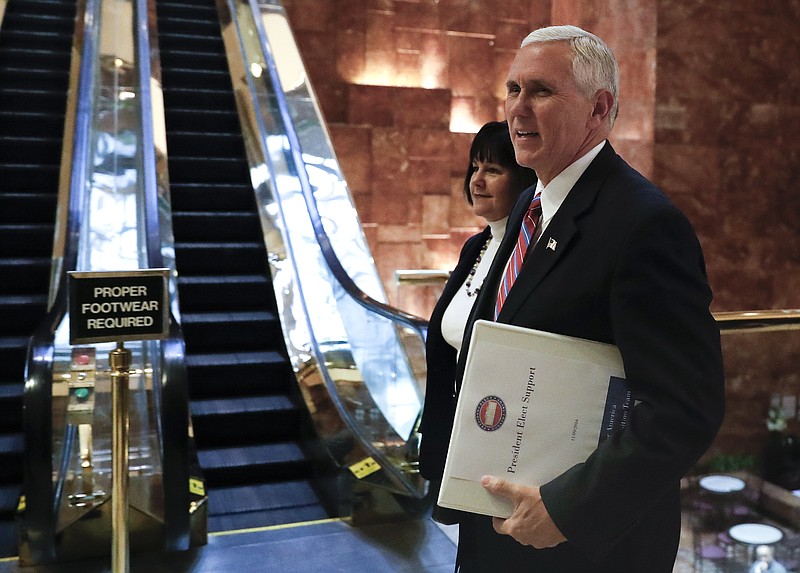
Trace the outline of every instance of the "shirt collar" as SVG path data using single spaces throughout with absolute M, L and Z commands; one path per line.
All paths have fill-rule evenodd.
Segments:
M 492 239 L 498 242 L 502 241 L 508 220 L 508 216 L 497 221 L 487 222 L 491 230 Z
M 541 203 L 542 209 L 542 229 L 546 226 L 555 214 L 575 184 L 604 146 L 606 141 L 602 141 L 587 153 L 568 166 L 545 187 L 541 181 L 537 181 L 536 194 L 542 193 Z

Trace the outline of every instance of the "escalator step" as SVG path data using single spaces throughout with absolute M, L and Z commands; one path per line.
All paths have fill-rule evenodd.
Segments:
M 0 156 L 3 162 L 14 163 L 25 161 L 35 157 L 51 157 L 59 160 L 63 141 L 59 138 L 49 137 L 30 137 L 7 135 L 0 134 Z
M 21 12 L 17 11 L 11 11 L 5 15 L 3 23 L 4 27 L 8 26 L 16 30 L 22 28 L 28 28 L 38 30 L 56 30 L 64 28 L 65 24 L 68 24 L 68 28 L 71 28 L 72 22 L 67 13 L 60 15 L 56 15 L 39 12 L 40 13 L 34 13 L 30 11 Z M 32 7 L 31 10 L 35 10 L 39 7 Z M 11 2 L 12 6 L 16 2 Z
M 263 482 L 296 479 L 308 474 L 311 469 L 309 459 L 297 442 L 283 441 L 267 444 L 261 444 L 200 450 L 198 456 L 207 482 L 212 488 L 258 481 Z
M 50 114 L 59 114 L 63 117 L 66 103 L 64 93 L 56 90 L 48 89 L 28 89 L 0 87 L 0 108 L 5 110 L 27 108 Z
M 313 504 L 270 510 L 257 511 L 235 514 L 221 514 L 208 517 L 208 531 L 213 532 L 220 532 L 260 528 L 266 526 L 279 526 L 285 524 L 309 522 L 331 518 L 325 511 L 321 504 Z
M 45 68 L 54 70 L 61 69 L 69 69 L 71 55 L 67 52 L 52 50 L 8 47 L 0 51 L 0 68 L 7 67 L 21 66 L 22 64 L 39 69 Z
M 198 18 L 194 6 L 190 9 L 184 10 L 178 13 L 174 10 L 171 12 L 160 12 L 159 22 L 162 27 L 168 27 L 172 31 L 184 32 L 205 37 L 212 37 L 220 35 L 220 26 L 216 17 L 216 12 L 208 11 L 205 14 L 213 16 L 210 18 Z
M 58 191 L 59 177 L 59 166 L 55 164 L 4 164 L 0 162 L 0 177 L 8 187 L 20 192 L 35 191 L 39 191 L 45 189 L 52 189 L 54 193 Z M 2 253 L 2 247 L 0 247 L 0 253 Z
M 191 109 L 217 109 L 234 108 L 235 103 L 230 89 L 223 90 L 186 88 L 164 88 L 164 98 L 169 101 L 171 106 L 178 108 Z M 170 139 L 176 134 L 170 132 Z M 191 128 L 196 129 L 197 125 Z
M 288 359 L 275 351 L 237 351 L 228 353 L 218 352 L 203 354 L 195 353 L 187 356 L 187 366 L 192 389 L 192 396 L 197 399 L 211 399 L 238 396 L 254 396 L 285 391 L 291 370 Z M 229 384 L 228 380 L 236 380 L 236 384 Z
M 9 434 L 0 436 L 0 450 L 21 454 L 24 450 L 24 440 L 22 434 Z
M 316 499 L 313 490 L 306 481 L 289 481 L 281 484 L 267 484 L 245 488 L 234 487 L 230 488 L 218 488 L 209 494 L 210 514 L 215 515 L 222 513 L 238 513 L 246 511 L 286 508 L 304 505 Z
M 229 241 L 233 242 L 245 240 L 261 233 L 260 220 L 254 212 L 235 212 L 221 213 L 199 212 L 193 213 L 173 212 L 173 228 L 176 235 L 187 241 L 196 241 L 203 240 L 220 242 Z
M 66 90 L 68 88 L 69 76 L 68 72 L 64 71 L 44 68 L 32 68 L 4 66 L 0 68 L 0 85 L 7 87 L 19 87 L 17 88 L 29 87 L 32 89 L 40 89 L 49 88 Z
M 0 228 L 0 257 L 28 257 L 51 253 L 53 237 L 53 225 L 39 224 L 8 225 L 2 224 Z M 2 166 L 0 166 L 0 173 L 3 173 Z
M 170 133 L 177 131 L 181 132 L 190 131 L 197 128 L 198 125 L 202 125 L 205 130 L 222 132 L 226 133 L 241 129 L 238 116 L 234 111 L 226 110 L 215 110 L 180 108 L 173 107 L 165 113 L 165 121 L 167 129 Z
M 193 3 L 185 2 L 163 1 L 165 2 L 159 2 L 158 9 L 159 16 L 164 20 L 172 22 L 177 18 L 181 18 L 187 16 L 198 18 L 202 15 L 206 19 L 217 20 L 217 11 L 213 3 L 205 2 L 197 2 Z
M 17 485 L 0 485 L 0 515 L 7 516 L 11 515 L 15 513 L 19 503 L 19 499 L 21 492 L 21 487 Z
M 207 183 L 239 181 L 244 177 L 249 177 L 248 164 L 240 158 L 214 157 L 179 157 L 174 156 L 170 159 L 169 176 L 185 182 L 190 181 Z
M 194 87 L 201 87 L 207 89 L 223 89 L 230 88 L 231 84 L 229 73 L 225 70 L 218 70 L 213 67 L 210 69 L 204 69 L 200 71 L 186 68 L 166 68 L 162 69 L 162 78 L 167 81 L 189 88 Z
M 256 207 L 252 187 L 235 183 L 217 183 L 213 184 L 197 183 L 177 183 L 173 181 L 170 185 L 170 192 L 173 208 L 178 211 L 194 210 L 221 211 L 219 210 L 237 211 L 252 210 Z
M 63 129 L 64 119 L 63 114 L 52 113 L 9 111 L 5 110 L 0 110 L 0 133 L 8 134 L 31 135 L 37 134 L 50 135 L 56 133 L 60 133 Z
M 260 312 L 251 312 L 230 312 L 184 313 L 182 319 L 184 337 L 188 351 L 192 353 L 212 350 L 216 349 L 221 351 L 239 349 L 247 351 L 261 349 L 268 341 L 280 339 L 281 335 L 280 323 L 274 314 L 266 311 Z
M 47 292 L 50 274 L 51 257 L 34 257 L 30 258 L 0 258 L 0 277 L 13 277 L 13 280 L 6 280 L 0 281 L 0 294 L 6 295 L 28 293 Z
M 259 414 L 296 411 L 297 407 L 287 396 L 279 395 L 268 395 L 264 396 L 223 399 L 201 400 L 191 400 L 191 412 L 193 416 L 221 416 L 234 415 L 240 413 L 261 413 Z
M 22 395 L 23 397 L 24 384 L 20 378 L 18 381 L 9 383 L 0 383 L 0 431 L 16 431 L 22 426 L 23 406 Z M 2 488 L 0 488 L 0 513 L 2 513 Z
M 221 37 L 206 36 L 184 33 L 172 33 L 166 34 L 162 33 L 159 37 L 159 47 L 162 53 L 167 57 L 162 59 L 162 68 L 168 61 L 169 53 L 174 50 L 181 51 L 193 51 L 209 53 L 217 52 L 224 53 L 224 47 Z
M 68 52 L 72 41 L 72 33 L 66 29 L 63 31 L 47 31 L 35 27 L 27 29 L 17 28 L 12 30 L 9 22 L 5 21 L 9 19 L 9 15 L 7 12 L 3 25 L 2 33 L 0 36 L 0 46 L 4 47 L 10 45 L 18 49 L 26 48 L 35 49 L 45 46 L 49 46 L 52 48 L 61 47 Z
M 4 318 L 0 323 L 0 336 L 7 336 L 32 333 L 37 327 L 47 308 L 47 294 L 42 295 L 4 295 L 0 296 L 0 306 L 4 312 Z
M 0 434 L 0 483 L 21 483 L 24 452 L 24 439 L 22 433 L 7 433 L 5 434 Z
M 7 8 L 7 13 L 13 9 L 16 12 L 23 10 L 36 14 L 41 14 L 60 15 L 63 17 L 74 17 L 75 9 L 74 3 L 57 0 L 15 0 L 11 3 L 11 7 Z
M 190 327 L 206 325 L 215 325 L 232 323 L 247 324 L 266 322 L 274 323 L 278 320 L 274 313 L 266 311 L 236 311 L 232 312 L 215 312 L 193 313 L 182 313 L 182 322 L 184 327 Z
M 12 383 L 18 383 L 23 380 L 25 359 L 27 352 L 29 336 L 0 336 L 0 363 L 3 367 L 0 371 L 0 380 L 3 384 Z
M 274 299 L 267 294 L 272 282 L 264 275 L 231 275 L 229 276 L 220 276 L 178 277 L 178 285 L 181 308 L 186 312 L 197 312 L 218 310 L 222 308 L 229 310 L 240 310 L 260 308 L 274 309 Z
M 235 132 L 210 132 L 190 131 L 180 132 L 176 131 L 170 133 L 170 145 L 177 149 L 192 149 L 195 155 L 202 156 L 214 156 L 222 158 L 243 158 L 245 153 L 241 133 Z
M 167 0 L 167 4 L 172 5 L 178 5 L 190 9 L 198 8 L 200 10 L 209 6 L 209 0 L 180 0 L 177 2 L 174 0 Z
M 195 70 L 199 69 L 211 71 L 220 74 L 224 74 L 228 69 L 228 61 L 225 57 L 225 54 L 221 54 L 214 52 L 193 52 L 186 50 L 169 50 L 168 52 L 162 51 L 162 57 L 169 58 L 169 70 L 175 70 L 179 73 L 184 70 Z M 213 87 L 196 80 L 200 78 L 190 78 L 191 83 L 196 84 L 202 84 L 204 88 Z
M 319 504 L 316 493 L 306 480 L 299 480 L 286 482 L 211 489 L 208 494 L 209 506 L 209 531 L 227 531 L 267 525 L 309 521 L 328 518 L 329 516 Z
M 51 224 L 55 221 L 57 198 L 56 193 L 58 189 L 53 189 L 51 193 L 40 193 L 36 192 L 22 193 L 0 193 L 0 224 L 23 223 L 47 223 Z
M 186 276 L 203 274 L 207 275 L 224 273 L 235 274 L 242 274 L 259 271 L 266 272 L 267 264 L 263 244 L 254 242 L 240 243 L 179 243 L 175 243 L 176 262 L 179 272 Z
M 273 441 L 295 439 L 300 431 L 301 421 L 300 410 L 287 395 L 265 395 L 250 397 L 240 397 L 194 400 L 190 404 L 194 434 L 199 447 L 206 448 L 251 444 L 261 441 L 271 442 Z

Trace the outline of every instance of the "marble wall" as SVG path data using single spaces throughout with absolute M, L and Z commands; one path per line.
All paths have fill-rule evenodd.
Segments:
M 768 4 L 754 1 L 708 3 L 702 0 L 660 0 L 659 7 L 654 177 L 692 217 L 705 248 L 712 285 L 716 296 L 715 309 L 800 308 L 800 194 L 797 190 L 797 178 L 800 173 L 800 146 L 796 135 L 800 126 L 800 41 L 795 31 L 800 21 L 800 4 L 795 0 L 774 0 Z
M 795 183 L 800 173 L 798 133 L 800 126 L 800 39 L 795 32 L 800 22 L 800 1 L 695 0 L 283 0 L 377 264 L 392 303 L 421 316 L 428 316 L 439 290 L 434 287 L 396 287 L 395 269 L 450 269 L 465 238 L 481 227 L 461 197 L 461 185 L 471 136 L 483 122 L 502 118 L 505 72 L 522 37 L 532 28 L 553 23 L 575 23 L 604 37 L 619 57 L 622 75 L 620 115 L 611 142 L 627 160 L 664 189 L 687 214 L 701 236 L 714 295 L 713 311 L 800 307 L 800 196 Z M 711 454 L 735 450 L 758 451 L 766 430 L 763 418 L 772 395 L 789 398 L 800 396 L 800 345 L 788 343 L 782 332 L 759 335 L 724 334 L 728 383 L 728 417 Z
M 795 32 L 800 21 L 800 3 L 794 0 L 775 0 L 767 4 L 751 1 L 706 2 L 702 0 L 659 0 L 657 46 L 654 166 L 653 177 L 689 215 L 697 229 L 704 248 L 717 310 L 800 308 L 800 194 L 795 183 L 800 173 L 800 146 L 795 135 L 800 125 L 800 66 L 800 41 Z M 727 414 L 723 427 L 710 455 L 740 451 L 760 455 L 766 438 L 765 412 L 773 400 L 786 406 L 789 434 L 800 431 L 796 405 L 800 387 L 800 332 L 723 333 L 727 391 Z

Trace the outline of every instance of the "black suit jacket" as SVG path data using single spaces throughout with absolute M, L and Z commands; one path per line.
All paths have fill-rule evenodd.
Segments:
M 487 226 L 483 231 L 469 238 L 462 248 L 457 265 L 451 274 L 430 317 L 426 342 L 427 378 L 425 400 L 420 428 L 422 439 L 420 447 L 420 473 L 427 479 L 438 483 L 441 479 L 453 424 L 455 406 L 456 350 L 442 337 L 441 324 L 443 315 L 459 288 L 463 285 L 483 246 L 491 235 L 491 229 Z
M 537 551 L 517 544 L 513 562 L 539 572 L 536 564 L 561 562 L 557 573 L 598 571 L 671 573 L 680 533 L 679 481 L 711 444 L 724 414 L 724 380 L 718 327 L 709 310 L 711 299 L 701 248 L 690 223 L 663 193 L 623 161 L 607 143 L 573 188 L 528 256 L 497 321 L 618 345 L 628 380 L 638 403 L 632 410 L 627 428 L 602 444 L 585 463 L 576 466 L 541 487 L 542 498 L 552 518 L 569 541 L 553 549 Z M 515 243 L 522 218 L 534 191 L 529 189 L 520 199 L 510 216 L 507 231 L 468 322 L 462 348 L 468 348 L 474 319 L 492 318 L 500 278 Z M 462 353 L 456 376 L 461 380 L 466 352 Z

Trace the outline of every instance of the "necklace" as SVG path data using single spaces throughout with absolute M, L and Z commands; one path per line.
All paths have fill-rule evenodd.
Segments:
M 472 268 L 469 273 L 467 278 L 464 284 L 466 293 L 468 297 L 474 297 L 479 293 L 483 283 L 483 280 L 480 285 L 471 290 L 472 281 L 479 265 L 484 255 L 485 254 L 492 239 L 491 234 L 482 247 Z

